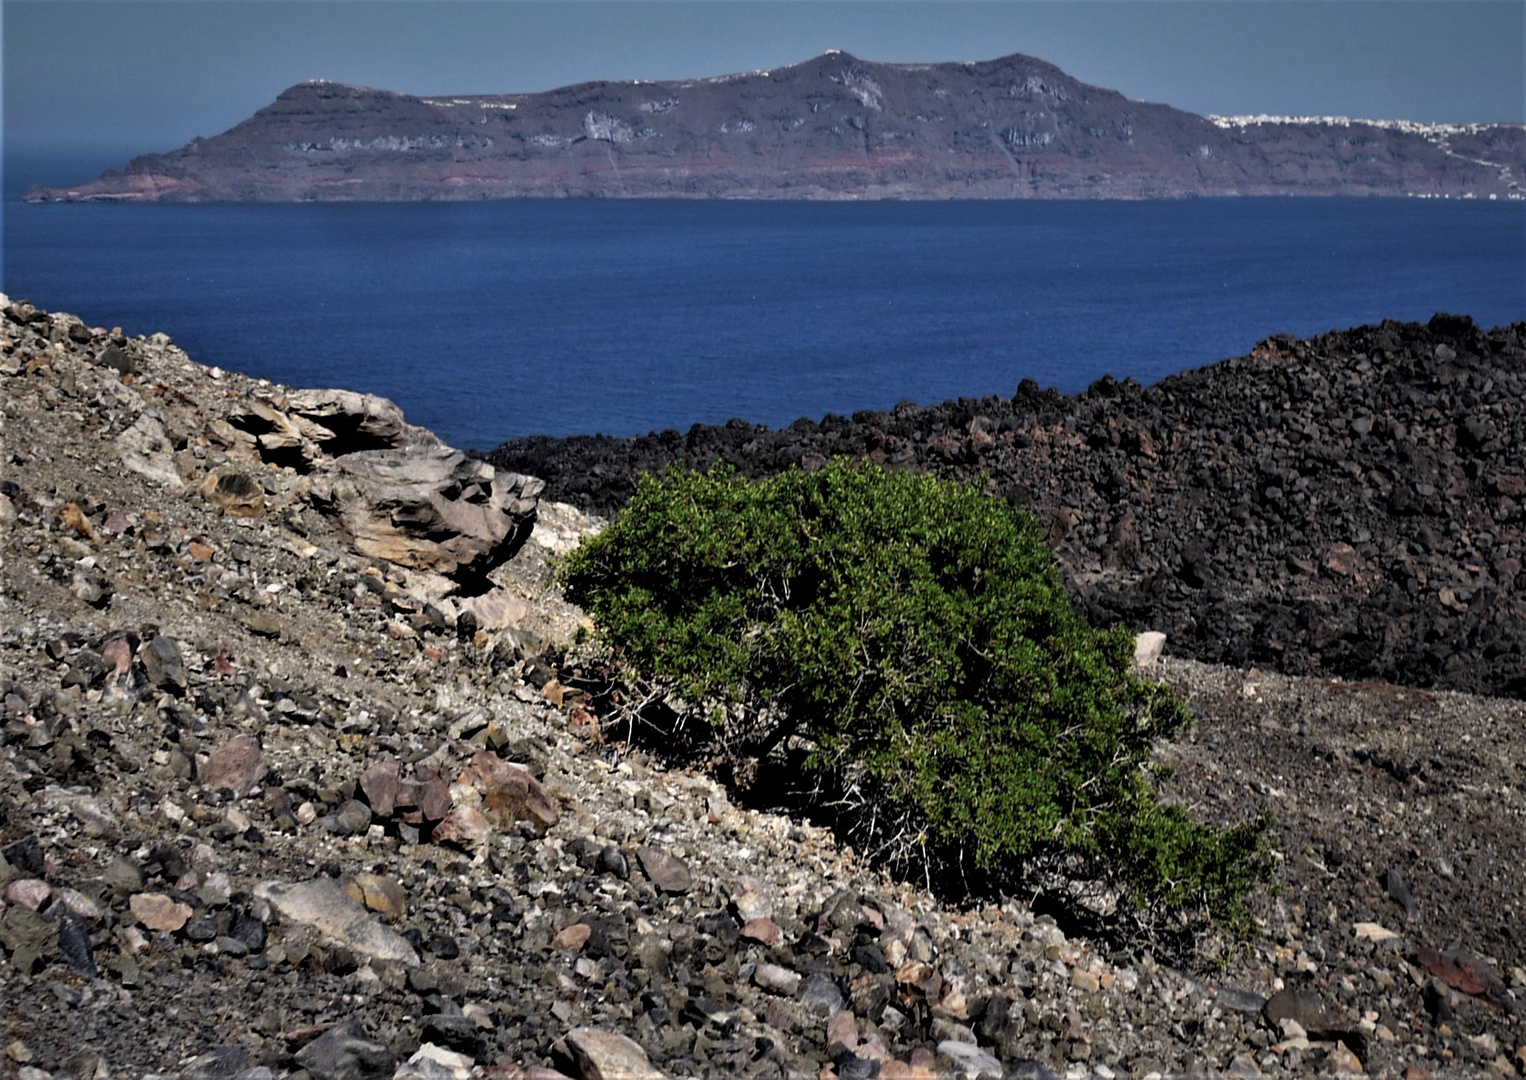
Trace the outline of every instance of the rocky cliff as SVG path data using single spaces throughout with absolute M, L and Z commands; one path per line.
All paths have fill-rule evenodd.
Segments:
M 452 200 L 525 197 L 709 197 L 811 199 L 906 198 L 1148 198 L 1231 195 L 1383 195 L 1520 198 L 1526 167 L 1526 135 L 1521 124 L 1432 125 L 1325 118 L 1207 118 L 1078 82 L 1050 64 L 1020 54 L 980 63 L 884 64 L 836 52 L 775 70 L 676 82 L 594 82 L 533 94 L 424 97 L 317 81 L 294 86 L 235 129 L 166 154 L 145 155 L 89 184 L 31 190 L 31 201 L 179 201 Z
M 529 476 L 460 458 L 382 400 L 334 390 L 301 391 L 198 365 L 164 336 L 134 337 L 0 299 L 0 1071 L 19 1080 L 277 1080 L 660 1080 L 664 1078 L 998 1080 L 1177 1075 L 1512 1075 L 1526 1072 L 1526 952 L 1521 868 L 1526 862 L 1526 702 L 1280 675 L 1165 658 L 1150 669 L 1185 696 L 1198 727 L 1160 751 L 1170 797 L 1217 824 L 1275 811 L 1276 888 L 1254 897 L 1257 937 L 1192 975 L 1009 897 L 953 908 L 924 882 L 891 881 L 824 831 L 622 741 L 627 729 L 586 694 L 579 652 L 561 646 L 581 622 L 550 581 L 548 562 L 599 522 L 543 498 Z M 1063 400 L 1047 404 L 1070 468 L 1140 452 L 1112 395 L 1097 391 L 1089 420 Z M 1434 353 L 1507 338 L 1467 333 L 1454 322 L 1435 331 L 1395 330 L 1403 356 L 1428 344 L 1433 376 L 1456 369 Z M 1429 406 L 1402 388 L 1364 436 L 1402 422 L 1419 452 Z M 1297 376 L 1319 346 L 1280 343 L 1267 368 Z M 1164 419 L 1141 468 L 1127 482 L 1159 475 L 1175 429 Z M 1222 429 L 1228 440 L 1276 441 L 1283 419 Z M 967 422 L 950 455 L 1010 433 Z M 1474 361 L 1460 394 L 1492 392 Z M 1317 572 L 1345 589 L 1342 562 Z

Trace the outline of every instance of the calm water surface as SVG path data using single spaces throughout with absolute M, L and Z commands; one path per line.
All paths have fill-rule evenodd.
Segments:
M 627 434 L 738 417 L 779 427 L 798 417 L 1013 391 L 1024 376 L 1074 392 L 1105 373 L 1147 381 L 1246 351 L 1273 332 L 1313 333 L 1389 318 L 1424 320 L 1439 310 L 1471 313 L 1483 325 L 1526 319 L 1526 205 L 1400 200 L 1245 199 L 1139 203 L 923 203 L 567 202 L 242 206 L 5 206 L 3 291 L 136 334 L 165 330 L 196 359 L 296 385 L 338 385 L 383 394 L 457 445 L 486 448 L 511 435 L 601 432 Z

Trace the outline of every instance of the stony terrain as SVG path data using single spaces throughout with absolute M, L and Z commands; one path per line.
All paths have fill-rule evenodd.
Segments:
M 799 199 L 919 198 L 1151 198 L 1214 195 L 1373 195 L 1512 199 L 1526 197 L 1526 128 L 1519 124 L 1430 125 L 1337 118 L 1207 118 L 1079 82 L 1043 60 L 1017 55 L 979 63 L 888 64 L 833 52 L 773 70 L 675 82 L 590 82 L 540 93 L 425 97 L 319 81 L 292 86 L 242 124 L 169 153 L 144 155 L 90 183 L 30 191 L 31 201 L 166 201 L 455 200 L 526 197 L 728 197 Z
M 1075 601 L 1098 625 L 1119 621 L 1169 634 L 1168 652 L 1201 660 L 1516 696 L 1526 695 L 1526 599 L 1518 588 L 1526 539 L 1526 323 L 1485 331 L 1466 319 L 1439 315 L 1425 325 L 1386 323 L 1299 341 L 1285 337 L 1263 341 L 1250 355 L 1185 373 L 1147 388 L 1106 378 L 1070 398 L 1025 383 L 1015 395 L 800 421 L 778 432 L 740 422 L 624 439 L 593 437 L 511 440 L 489 455 L 495 463 L 546 479 L 548 496 L 606 516 L 629 495 L 637 473 L 682 457 L 699 468 L 723 459 L 753 477 L 843 454 L 964 479 L 987 478 L 989 487 L 1042 517 Z
M 163 336 L 135 339 L 0 299 L 0 855 L 0 1070 L 17 1077 L 354 1078 L 876 1077 L 1526 1075 L 1522 888 L 1526 841 L 1526 707 L 1522 702 L 1166 660 L 1152 670 L 1186 696 L 1199 726 L 1160 753 L 1168 792 L 1210 820 L 1240 820 L 1267 805 L 1276 812 L 1277 882 L 1255 900 L 1260 936 L 1187 967 L 1086 937 L 1013 898 L 963 908 L 877 873 L 815 826 L 739 806 L 718 784 L 623 748 L 615 718 L 596 716 L 556 660 L 583 616 L 558 598 L 547 566 L 598 520 L 540 497 L 536 480 L 454 455 L 375 397 L 280 387 L 197 365 Z

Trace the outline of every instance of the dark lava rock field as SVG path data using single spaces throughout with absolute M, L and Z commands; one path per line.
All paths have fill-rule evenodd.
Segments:
M 1024 383 L 1014 395 L 802 420 L 778 431 L 740 421 L 635 437 L 530 438 L 505 443 L 487 457 L 500 466 L 546 479 L 547 496 L 608 517 L 630 496 L 636 474 L 682 459 L 699 468 L 721 460 L 754 478 L 844 454 L 985 484 L 1043 520 L 1074 599 L 1092 620 L 1167 632 L 1169 653 L 1198 660 L 1518 697 L 1526 695 L 1526 604 L 1517 588 L 1526 539 L 1526 322 L 1484 331 L 1466 317 L 1437 315 L 1426 324 L 1387 322 L 1299 341 L 1284 335 L 1261 342 L 1251 353 L 1146 386 L 1104 378 L 1076 397 Z

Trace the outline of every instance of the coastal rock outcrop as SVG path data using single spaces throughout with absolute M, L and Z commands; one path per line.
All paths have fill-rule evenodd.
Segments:
M 398 564 L 450 576 L 481 578 L 520 549 L 534 524 L 537 499 L 544 483 L 532 477 L 510 473 L 445 446 L 414 445 L 397 449 L 360 451 L 338 459 L 331 473 L 314 477 L 310 490 L 313 505 L 331 516 L 359 552 Z

